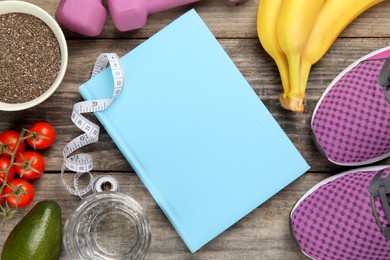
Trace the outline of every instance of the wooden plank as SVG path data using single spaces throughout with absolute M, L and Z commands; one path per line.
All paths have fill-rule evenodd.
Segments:
M 121 192 L 131 196 L 143 207 L 150 221 L 152 228 L 152 242 L 146 259 L 172 260 L 193 259 L 305 259 L 291 238 L 289 231 L 289 217 L 290 211 L 297 199 L 318 182 L 331 175 L 330 174 L 314 173 L 305 174 L 271 199 L 256 209 L 226 231 L 205 246 L 195 254 L 191 254 L 168 220 L 137 176 L 133 173 L 113 173 L 109 174 L 118 180 Z M 68 193 L 61 184 L 59 174 L 46 174 L 33 183 L 37 193 L 33 203 L 47 199 L 58 201 L 62 209 L 63 225 L 69 215 L 79 202 L 79 198 Z M 0 252 L 6 238 L 13 228 L 27 212 L 31 209 L 33 204 L 24 209 L 19 209 L 15 217 L 0 229 Z M 61 259 L 66 259 L 63 249 Z M 95 173 L 96 177 L 103 173 Z
M 182 14 L 194 7 L 210 28 L 217 38 L 257 38 L 256 27 L 256 20 L 258 0 L 248 0 L 243 4 L 236 6 L 232 5 L 228 0 L 204 0 L 196 3 L 151 15 L 148 20 L 146 26 L 141 29 L 127 32 L 121 32 L 117 31 L 110 17 L 109 17 L 99 38 L 148 38 L 167 25 Z M 390 2 L 385 1 L 368 10 L 357 19 L 342 33 L 341 37 L 390 37 L 390 32 L 386 28 L 385 24 L 390 24 L 390 18 L 388 14 L 390 11 Z M 26 0 L 42 7 L 52 15 L 54 15 L 58 5 L 59 1 L 33 0 Z M 80 35 L 64 30 L 68 38 L 80 38 Z M 106 1 L 104 2 L 107 7 Z
M 339 39 L 324 58 L 313 67 L 309 80 L 307 92 L 306 109 L 305 113 L 293 113 L 280 108 L 278 98 L 281 92 L 280 81 L 276 67 L 272 59 L 265 53 L 256 39 L 219 39 L 222 45 L 258 95 L 311 166 L 312 171 L 338 172 L 341 168 L 333 165 L 319 154 L 311 139 L 309 126 L 312 113 L 319 97 L 330 82 L 346 67 L 355 60 L 372 51 L 388 44 L 388 39 L 376 38 L 358 39 Z M 74 126 L 70 120 L 70 116 L 73 104 L 82 100 L 77 91 L 78 87 L 90 77 L 92 67 L 97 56 L 102 52 L 116 52 L 121 56 L 134 48 L 144 40 L 84 40 L 80 41 L 69 40 L 69 51 L 70 55 L 68 69 L 64 80 L 60 87 L 49 100 L 36 107 L 26 111 L 14 112 L 0 112 L 0 131 L 12 127 L 20 129 L 36 121 L 45 120 L 50 122 L 55 126 L 58 135 L 55 145 L 48 150 L 43 152 L 47 163 L 47 171 L 58 171 L 62 163 L 62 150 L 65 144 L 81 133 L 79 129 Z M 90 153 L 96 158 L 95 169 L 99 171 L 131 171 L 130 167 L 103 128 L 99 143 L 88 146 L 82 150 Z M 93 115 L 89 115 L 90 120 L 97 122 Z M 390 163 L 390 159 L 382 163 Z

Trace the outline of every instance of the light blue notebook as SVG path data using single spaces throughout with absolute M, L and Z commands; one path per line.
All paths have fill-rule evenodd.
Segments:
M 263 104 L 196 12 L 191 10 L 120 59 L 125 71 L 125 89 L 107 110 L 95 114 L 157 202 L 190 250 L 194 252 L 246 215 L 305 172 L 310 168 Z M 85 100 L 111 97 L 113 87 L 111 71 L 108 68 L 80 87 L 79 91 Z

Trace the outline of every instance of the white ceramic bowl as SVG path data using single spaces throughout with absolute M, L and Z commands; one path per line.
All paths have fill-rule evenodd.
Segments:
M 33 4 L 21 1 L 0 1 L 0 14 L 13 13 L 24 13 L 28 14 L 33 15 L 40 19 L 48 25 L 55 35 L 58 41 L 60 47 L 61 57 L 61 64 L 60 69 L 56 78 L 53 84 L 49 88 L 49 89 L 40 96 L 34 99 L 24 103 L 12 104 L 8 103 L 0 102 L 0 111 L 15 111 L 27 109 L 35 106 L 39 104 L 51 96 L 58 87 L 63 79 L 67 67 L 68 59 L 68 53 L 66 41 L 65 37 L 60 27 L 52 16 L 45 11 L 41 8 Z

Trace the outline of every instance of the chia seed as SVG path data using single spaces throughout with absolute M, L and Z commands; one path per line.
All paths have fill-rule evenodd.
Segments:
M 54 34 L 48 26 L 40 19 L 32 15 L 21 13 L 7 13 L 0 16 L 0 102 L 11 103 L 23 103 L 35 99 L 44 93 L 54 82 L 60 69 L 61 61 L 61 56 L 59 44 Z

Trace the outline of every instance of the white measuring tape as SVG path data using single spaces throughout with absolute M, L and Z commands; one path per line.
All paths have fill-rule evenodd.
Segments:
M 91 191 L 94 185 L 94 178 L 90 172 L 93 167 L 93 160 L 91 155 L 83 153 L 70 156 L 75 151 L 87 145 L 98 141 L 100 127 L 87 119 L 81 114 L 85 113 L 89 113 L 101 111 L 107 109 L 114 100 L 121 92 L 124 86 L 124 73 L 117 54 L 113 53 L 105 53 L 100 54 L 94 66 L 91 78 L 92 78 L 102 71 L 109 64 L 112 72 L 114 85 L 113 96 L 107 99 L 93 100 L 76 103 L 73 108 L 71 119 L 74 124 L 84 132 L 83 134 L 75 138 L 64 147 L 63 154 L 64 162 L 61 169 L 61 175 L 62 181 L 65 187 L 70 193 L 81 197 Z M 66 168 L 75 173 L 72 187 L 66 183 L 64 176 Z M 88 173 L 90 178 L 88 185 L 81 189 L 78 186 L 79 179 L 84 173 Z

